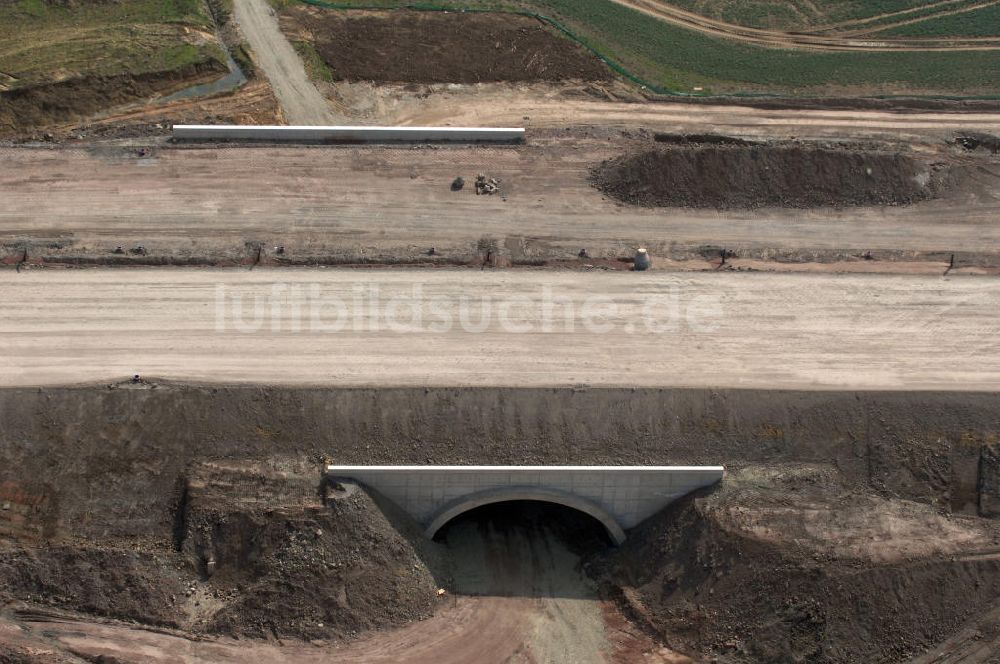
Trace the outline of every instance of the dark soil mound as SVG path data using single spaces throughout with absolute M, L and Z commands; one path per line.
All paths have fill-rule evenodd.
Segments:
M 705 146 L 693 148 L 657 149 L 605 161 L 592 171 L 592 181 L 603 192 L 624 202 L 646 206 L 729 208 L 905 205 L 935 196 L 936 185 L 931 167 L 905 155 L 876 152 L 765 146 Z
M 556 81 L 568 79 L 599 80 L 610 78 L 609 70 L 588 51 L 555 33 L 538 20 L 518 15 L 499 13 L 448 13 L 411 11 L 376 13 L 319 12 L 302 9 L 291 14 L 295 23 L 314 39 L 314 45 L 336 80 L 389 82 L 466 83 L 501 81 Z
M 387 516 L 366 492 L 355 486 L 318 495 L 318 478 L 207 465 L 195 467 L 188 485 L 181 548 L 192 557 L 212 596 L 225 598 L 215 610 L 205 612 L 204 627 L 209 631 L 262 638 L 291 636 L 309 639 L 353 636 L 364 631 L 395 626 L 430 616 L 435 604 L 437 585 L 424 559 L 436 567 L 436 549 L 410 524 L 399 521 L 392 509 Z
M 101 548 L 75 543 L 39 547 L 4 544 L 0 550 L 0 601 L 7 597 L 81 611 L 107 617 L 138 621 L 146 624 L 179 626 L 181 622 L 177 608 L 171 600 L 183 591 L 183 574 L 169 563 L 169 552 L 162 552 L 166 557 L 144 550 L 133 550 L 119 546 Z
M 644 617 L 672 647 L 711 662 L 901 662 L 933 646 L 1000 597 L 1000 558 L 996 554 L 997 523 L 984 518 L 945 516 L 929 506 L 875 495 L 868 490 L 847 486 L 831 466 L 779 466 L 748 468 L 728 475 L 720 488 L 687 497 L 632 531 L 623 548 L 610 554 L 610 578 L 637 615 Z
M 21 543 L 0 539 L 0 603 L 17 600 L 143 623 L 203 632 L 264 638 L 338 639 L 429 617 L 437 603 L 434 569 L 443 568 L 441 548 L 427 541 L 409 519 L 354 485 L 343 491 L 323 491 L 318 473 L 303 472 L 301 467 L 231 463 L 225 464 L 194 464 L 179 488 L 173 530 L 153 538 L 109 538 L 105 542 Z

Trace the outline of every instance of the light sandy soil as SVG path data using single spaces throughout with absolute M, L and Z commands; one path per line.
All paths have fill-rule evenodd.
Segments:
M 325 99 L 318 91 L 307 75 L 300 58 L 280 30 L 273 10 L 266 0 L 234 0 L 234 14 L 242 32 L 250 45 L 257 63 L 268 79 L 279 101 L 288 125 L 323 125 L 338 124 L 336 116 L 331 112 Z
M 581 126 L 646 128 L 659 131 L 701 133 L 724 133 L 739 136 L 754 136 L 858 139 L 875 138 L 922 143 L 933 137 L 944 137 L 959 129 L 1000 133 L 1000 112 L 968 112 L 884 110 L 800 110 L 757 108 L 743 106 L 641 101 L 633 87 L 614 82 L 603 84 L 502 84 L 403 86 L 340 83 L 330 88 L 337 101 L 362 123 L 417 125 L 490 126 L 522 126 L 538 128 Z M 831 95 L 850 93 L 831 84 L 827 92 Z
M 985 157 L 964 184 L 968 191 L 940 200 L 896 208 L 730 211 L 639 208 L 617 204 L 589 185 L 589 167 L 626 149 L 598 134 L 567 139 L 540 138 L 523 147 L 458 147 L 435 149 L 364 147 L 156 148 L 147 158 L 120 147 L 61 149 L 8 148 L 0 153 L 0 239 L 10 260 L 20 258 L 23 242 L 31 245 L 29 257 L 86 256 L 93 260 L 111 260 L 114 247 L 143 245 L 152 255 L 179 258 L 201 257 L 209 262 L 252 257 L 246 243 L 262 243 L 265 259 L 280 244 L 290 262 L 333 257 L 348 261 L 418 258 L 435 246 L 439 260 L 475 258 L 480 238 L 492 238 L 513 260 L 574 259 L 582 247 L 594 258 L 630 256 L 637 245 L 646 245 L 654 256 L 680 261 L 698 258 L 698 270 L 713 267 L 698 252 L 702 246 L 724 246 L 747 258 L 767 260 L 778 254 L 794 254 L 800 261 L 854 259 L 856 263 L 829 268 L 905 272 L 897 261 L 936 261 L 921 271 L 942 273 L 950 252 L 965 252 L 994 257 L 1000 246 L 1000 162 Z M 506 196 L 475 196 L 471 186 L 455 193 L 449 187 L 458 174 L 470 181 L 480 171 L 501 178 Z M 855 260 L 867 250 L 876 253 L 876 262 Z M 936 257 L 918 256 L 913 252 L 941 252 Z M 790 269 L 772 261 L 771 268 Z
M 995 390 L 1000 384 L 1000 354 L 997 349 L 999 291 L 994 279 L 732 273 L 594 273 L 543 271 L 492 272 L 467 269 L 372 271 L 311 269 L 275 271 L 161 269 L 93 270 L 9 272 L 4 289 L 6 314 L 0 319 L 0 386 L 53 384 L 115 379 L 132 374 L 199 381 L 343 385 L 544 386 L 548 385 L 667 386 L 790 388 Z
M 433 618 L 390 633 L 371 635 L 342 647 L 322 641 L 314 645 L 291 641 L 287 645 L 250 640 L 208 639 L 189 640 L 178 634 L 167 634 L 115 625 L 92 622 L 43 621 L 22 623 L 45 632 L 49 646 L 56 652 L 65 651 L 94 658 L 102 655 L 123 662 L 244 662 L 250 659 L 284 664 L 332 662 L 383 664 L 395 662 L 430 662 L 442 664 L 464 664 L 471 662 L 525 664 L 534 661 L 524 650 L 533 637 L 533 625 L 546 617 L 545 601 L 522 597 L 449 597 L 442 600 L 443 609 Z M 0 624 L 0 640 L 9 645 L 30 642 L 14 623 Z M 570 663 L 576 661 L 568 658 L 547 661 Z

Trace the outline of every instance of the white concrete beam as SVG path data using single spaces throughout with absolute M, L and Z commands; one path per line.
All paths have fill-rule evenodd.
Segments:
M 229 125 L 173 125 L 173 138 L 179 140 L 234 140 L 257 141 L 291 141 L 320 143 L 327 142 L 460 142 L 464 143 L 485 142 L 520 142 L 524 140 L 525 128 L 441 127 L 332 126 Z

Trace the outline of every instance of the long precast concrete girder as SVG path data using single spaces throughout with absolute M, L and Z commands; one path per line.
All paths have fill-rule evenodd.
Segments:
M 717 483 L 724 475 L 724 466 L 351 466 L 329 465 L 328 476 L 332 481 L 352 481 L 365 485 L 391 500 L 408 513 L 423 527 L 428 537 L 433 537 L 441 527 L 464 512 L 487 504 L 517 500 L 534 500 L 559 504 L 587 513 L 602 524 L 617 545 L 625 540 L 625 530 L 630 529 L 682 496 L 696 489 Z
M 523 143 L 526 129 L 511 127 L 424 127 L 402 126 L 303 126 L 227 125 L 173 125 L 173 138 L 177 140 L 225 141 L 314 142 L 320 143 L 331 142 L 448 142 L 471 143 Z

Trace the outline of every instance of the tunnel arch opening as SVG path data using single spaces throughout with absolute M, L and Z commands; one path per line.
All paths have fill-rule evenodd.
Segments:
M 603 528 L 613 545 L 621 545 L 626 539 L 625 532 L 614 517 L 597 504 L 579 496 L 566 492 L 536 487 L 507 487 L 507 488 L 488 490 L 467 495 L 446 504 L 431 518 L 425 530 L 427 537 L 433 539 L 450 522 L 464 514 L 478 508 L 501 503 L 533 502 L 557 505 L 582 513 L 590 517 Z

